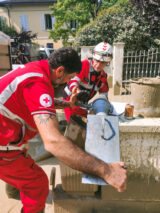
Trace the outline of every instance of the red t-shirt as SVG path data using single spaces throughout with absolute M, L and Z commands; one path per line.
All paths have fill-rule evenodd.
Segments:
M 25 127 L 24 139 L 19 145 L 26 142 L 33 137 L 38 133 L 36 126 L 33 119 L 33 115 L 38 114 L 45 114 L 43 113 L 52 114 L 56 113 L 54 105 L 54 91 L 51 82 L 48 62 L 45 60 L 37 61 L 26 64 L 24 68 L 19 68 L 8 73 L 0 78 L 0 140 L 0 145 L 5 145 L 12 142 L 17 142 L 22 136 L 22 126 Z

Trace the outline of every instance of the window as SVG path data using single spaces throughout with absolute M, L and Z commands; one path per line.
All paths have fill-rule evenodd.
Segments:
M 51 14 L 41 14 L 42 28 L 42 30 L 49 30 L 53 29 L 53 26 L 55 22 L 55 17 L 52 17 Z
M 28 19 L 27 15 L 23 14 L 25 15 L 20 15 L 20 16 L 21 30 L 24 31 L 28 31 L 29 30 L 28 25 Z
M 70 23 L 70 26 L 72 30 L 75 30 L 77 27 L 77 21 L 76 20 L 72 20 Z
M 46 46 L 48 48 L 53 48 L 53 43 L 47 43 Z
M 45 14 L 45 23 L 46 29 L 52 29 L 52 24 L 51 15 L 49 14 Z
M 73 30 L 76 30 L 78 26 L 78 21 L 74 20 L 72 20 L 66 23 L 68 27 L 69 27 Z

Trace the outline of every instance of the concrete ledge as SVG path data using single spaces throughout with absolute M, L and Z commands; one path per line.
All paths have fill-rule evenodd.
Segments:
M 155 181 L 160 181 L 160 157 L 159 159 L 160 153 L 160 119 L 158 118 L 151 118 L 153 119 L 148 118 L 144 119 L 136 119 L 131 121 L 120 123 L 120 140 L 121 160 L 123 161 L 127 164 L 128 168 L 128 172 L 134 174 L 139 174 L 147 180 L 152 176 L 154 177 Z
M 132 120 L 128 120 L 123 117 L 120 117 L 120 121 L 119 126 L 120 132 L 147 132 L 160 133 L 160 118 L 138 118 L 138 117 Z
M 102 200 L 101 198 L 95 197 L 79 196 L 75 196 L 67 195 L 62 189 L 61 185 L 57 185 L 59 186 L 54 189 L 54 195 L 53 193 L 54 199 L 54 212 L 57 213 L 136 213 L 134 212 L 141 213 L 159 213 L 160 206 L 160 202 L 133 201 L 133 200 L 127 201 L 129 200 Z M 120 195 L 121 193 L 116 192 Z
M 133 174 L 128 175 L 127 188 L 127 189 L 125 192 L 121 193 L 117 192 L 113 187 L 109 186 L 102 186 L 101 191 L 102 200 L 111 201 L 117 200 L 128 201 L 150 202 L 160 201 L 160 195 L 159 191 L 160 187 L 160 183 L 153 178 L 152 176 L 147 179 L 143 176 L 139 175 L 133 173 Z

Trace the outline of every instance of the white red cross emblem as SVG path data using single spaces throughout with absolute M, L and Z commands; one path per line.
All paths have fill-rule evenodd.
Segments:
M 107 49 L 107 43 L 104 43 L 103 46 L 103 50 L 106 51 Z
M 44 94 L 40 96 L 40 104 L 45 107 L 50 107 L 52 104 L 52 99 L 50 95 L 48 94 Z

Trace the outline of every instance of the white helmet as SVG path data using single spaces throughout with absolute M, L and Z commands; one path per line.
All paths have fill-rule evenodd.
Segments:
M 112 47 L 109 43 L 103 42 L 102 42 L 97 45 L 95 47 L 93 51 L 93 59 L 100 60 L 98 61 L 110 62 L 112 59 Z

